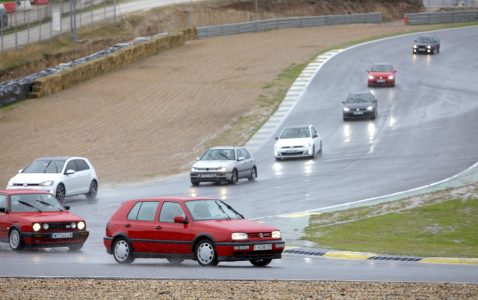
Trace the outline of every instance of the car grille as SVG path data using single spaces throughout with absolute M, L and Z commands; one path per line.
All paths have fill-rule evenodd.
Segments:
M 271 238 L 272 234 L 271 232 L 260 232 L 256 233 L 248 233 L 249 240 L 250 239 L 260 239 Z M 259 236 L 262 235 L 262 237 Z
M 73 230 L 73 228 L 71 228 L 71 224 L 77 222 L 65 222 L 53 223 L 43 222 L 45 223 L 40 223 L 42 224 L 46 223 L 49 225 L 49 229 L 47 230 L 46 231 L 60 231 L 58 230 L 64 231 L 62 230 L 67 231 L 76 230 L 76 226 Z M 42 231 L 45 231 L 45 230 L 42 229 Z
M 197 171 L 201 172 L 214 171 L 218 171 L 221 169 L 219 168 L 197 168 L 196 167 Z
M 303 148 L 303 146 L 285 146 L 281 147 L 281 149 L 290 149 Z
M 23 187 L 32 186 L 39 186 L 39 184 L 34 184 L 32 183 L 28 184 L 18 183 L 14 183 L 13 186 L 25 186 Z

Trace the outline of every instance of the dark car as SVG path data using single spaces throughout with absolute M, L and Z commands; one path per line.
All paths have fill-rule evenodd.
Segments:
M 366 118 L 375 119 L 377 115 L 377 100 L 372 93 L 368 92 L 364 92 L 360 93 L 353 93 L 349 94 L 346 100 L 342 102 L 344 106 L 343 109 L 343 120 L 345 121 L 352 118 Z
M 420 36 L 414 41 L 413 50 L 413 54 L 418 54 L 422 53 L 425 54 L 433 54 L 440 51 L 440 43 L 439 39 L 435 36 Z
M 396 78 L 396 71 L 391 64 L 385 64 L 374 64 L 368 72 L 368 87 L 375 86 L 391 86 L 391 87 L 395 86 Z
M 107 224 L 104 242 L 107 253 L 112 254 L 118 263 L 131 263 L 136 258 L 166 258 L 170 263 L 179 264 L 185 259 L 196 260 L 200 265 L 205 266 L 217 265 L 220 261 L 248 261 L 255 266 L 266 266 L 274 259 L 280 259 L 286 243 L 282 240 L 280 231 L 275 227 L 266 224 L 248 220 L 226 203 L 220 200 L 204 198 L 190 198 L 167 197 L 163 198 L 131 200 L 126 202 L 116 211 Z
M 19 250 L 25 247 L 67 247 L 73 250 L 77 250 L 81 249 L 89 234 L 86 228 L 86 224 L 84 220 L 78 216 L 68 211 L 69 207 L 64 207 L 53 195 L 44 191 L 26 190 L 0 190 L 0 241 L 8 242 L 13 250 Z

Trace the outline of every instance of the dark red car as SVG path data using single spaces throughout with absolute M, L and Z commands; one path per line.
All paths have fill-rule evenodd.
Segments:
M 67 247 L 73 250 L 80 250 L 88 237 L 89 233 L 86 229 L 86 225 L 85 221 L 76 215 L 68 211 L 69 208 L 59 203 L 55 196 L 44 191 L 28 190 L 0 190 L 0 241 L 9 242 L 10 246 L 13 250 L 19 250 L 25 247 Z
M 389 86 L 394 87 L 396 80 L 396 71 L 391 64 L 374 64 L 371 69 L 367 71 L 368 73 L 368 87 L 375 86 Z
M 266 266 L 274 259 L 280 259 L 285 244 L 278 229 L 272 226 L 248 220 L 223 201 L 214 199 L 198 198 L 183 198 L 169 197 L 165 198 L 134 200 L 127 201 L 118 209 L 107 224 L 104 242 L 107 252 L 113 255 L 117 263 L 131 263 L 136 258 L 166 258 L 172 263 L 180 263 L 185 259 L 194 259 L 202 266 L 215 265 L 222 261 L 241 261 L 248 260 L 255 266 Z

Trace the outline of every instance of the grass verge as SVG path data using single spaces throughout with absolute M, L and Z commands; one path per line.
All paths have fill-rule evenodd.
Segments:
M 308 228 L 306 226 L 304 239 L 317 243 L 320 247 L 340 250 L 368 252 L 383 254 L 419 256 L 426 257 L 478 257 L 478 204 L 478 189 L 476 184 L 463 195 L 458 195 L 452 191 L 444 191 L 407 199 L 396 202 L 332 213 L 312 215 Z

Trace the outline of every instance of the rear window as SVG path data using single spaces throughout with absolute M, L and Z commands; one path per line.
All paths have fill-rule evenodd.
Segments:
M 128 220 L 150 221 L 154 221 L 154 219 L 157 209 L 159 205 L 159 202 L 137 202 L 131 210 L 128 215 Z

